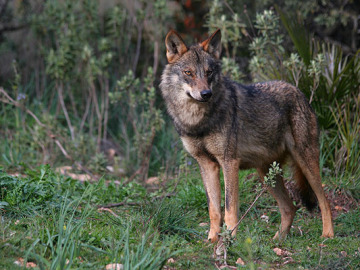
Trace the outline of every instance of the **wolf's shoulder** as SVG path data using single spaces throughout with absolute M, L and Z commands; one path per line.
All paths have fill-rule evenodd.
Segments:
M 284 81 L 278 80 L 272 81 L 259 82 L 251 84 L 243 84 L 235 82 L 232 82 L 238 92 L 243 94 L 247 96 L 267 96 L 288 95 L 293 96 L 293 95 L 297 96 L 302 94 L 298 88 L 291 84 Z
M 224 81 L 224 85 L 227 90 L 234 93 L 235 91 L 237 95 L 244 96 L 255 96 L 261 94 L 261 93 L 264 88 L 264 86 L 260 86 L 256 84 L 244 84 L 234 81 L 231 80 L 227 78 Z
M 279 80 L 275 80 L 271 81 L 259 82 L 252 84 L 246 86 L 250 89 L 254 89 L 255 91 L 268 92 L 294 92 L 298 92 L 299 90 L 293 85 L 287 82 Z

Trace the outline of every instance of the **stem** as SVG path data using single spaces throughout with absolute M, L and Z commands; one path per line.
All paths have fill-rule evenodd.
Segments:
M 132 71 L 133 69 L 134 75 L 137 67 L 137 66 L 140 54 L 141 46 L 142 35 L 143 27 L 143 23 L 140 23 L 137 28 L 138 32 L 137 39 L 136 52 L 135 56 Z
M 72 93 L 72 91 L 68 91 L 69 96 L 71 105 L 76 118 L 78 118 L 78 114 L 76 106 L 76 103 L 74 97 Z M 67 88 L 68 90 L 68 87 Z
M 93 96 L 95 110 L 98 118 L 98 128 L 97 145 L 97 151 L 101 150 L 100 149 L 100 146 L 102 130 L 102 116 L 100 111 L 99 104 L 96 93 L 95 86 L 92 80 L 90 83 L 90 87 L 92 92 L 92 96 Z
M 154 57 L 153 72 L 154 76 L 156 76 L 157 68 L 158 68 L 159 58 L 159 42 L 156 40 L 154 43 Z
M 109 80 L 107 77 L 105 80 L 105 99 L 104 97 L 105 103 L 104 119 L 103 124 L 104 129 L 103 134 L 103 139 L 105 140 L 107 137 L 107 128 L 108 120 L 109 102 Z
M 73 125 L 72 127 L 71 121 L 69 117 L 68 112 L 65 105 L 63 94 L 63 84 L 62 82 L 58 82 L 56 83 L 58 95 L 60 103 L 61 106 L 70 131 L 72 141 L 75 141 L 74 130 Z
M 81 132 L 83 128 L 87 117 L 89 113 L 91 101 L 91 95 L 89 95 L 86 102 L 86 106 L 84 114 L 82 118 L 81 124 L 80 125 L 79 132 Z

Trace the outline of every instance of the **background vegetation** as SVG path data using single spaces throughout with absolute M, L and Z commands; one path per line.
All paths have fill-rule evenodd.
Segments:
M 358 206 L 360 195 L 360 60 L 359 56 L 360 32 L 359 22 L 360 4 L 355 1 L 303 1 L 289 0 L 275 1 L 219 0 L 210 1 L 120 0 L 43 1 L 35 0 L 13 1 L 3 0 L 0 4 L 0 148 L 0 268 L 13 269 L 14 261 L 33 262 L 41 269 L 100 268 L 112 263 L 121 263 L 125 269 L 157 269 L 163 267 L 179 269 L 196 269 L 221 265 L 212 258 L 212 246 L 203 242 L 208 226 L 206 199 L 195 163 L 182 149 L 181 143 L 168 118 L 158 88 L 162 68 L 166 64 L 164 38 L 169 28 L 177 29 L 188 43 L 201 40 L 218 27 L 223 31 L 223 73 L 242 83 L 279 79 L 293 83 L 307 95 L 318 116 L 321 129 L 321 168 L 325 187 L 335 215 L 336 239 L 320 240 L 320 218 L 312 219 L 300 209 L 292 234 L 284 244 L 269 241 L 280 219 L 273 200 L 265 193 L 240 226 L 237 241 L 229 250 L 229 264 L 234 265 L 237 258 L 242 258 L 247 267 L 282 268 L 354 269 L 360 266 L 360 252 L 356 238 L 360 236 Z M 248 176 L 251 172 L 240 173 L 240 213 L 244 213 L 261 187 Z M 274 246 L 290 253 L 277 255 L 273 251 Z M 110 208 L 115 202 L 119 208 Z

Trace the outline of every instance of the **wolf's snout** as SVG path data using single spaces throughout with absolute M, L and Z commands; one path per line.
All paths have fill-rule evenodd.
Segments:
M 208 89 L 209 90 L 204 90 L 200 92 L 200 94 L 203 100 L 206 101 L 210 99 L 212 95 L 212 91 Z

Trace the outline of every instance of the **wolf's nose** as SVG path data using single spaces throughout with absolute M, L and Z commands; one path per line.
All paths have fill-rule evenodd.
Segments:
M 212 95 L 212 91 L 210 90 L 204 90 L 200 92 L 200 94 L 203 100 L 205 101 L 209 100 Z

